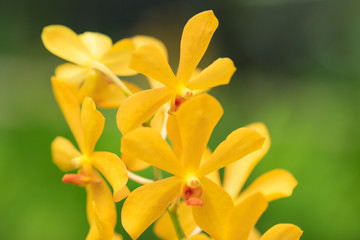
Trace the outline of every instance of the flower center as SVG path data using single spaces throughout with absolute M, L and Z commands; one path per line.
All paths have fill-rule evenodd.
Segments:
M 78 168 L 84 165 L 85 164 L 90 164 L 90 160 L 87 156 L 83 155 L 82 156 L 73 158 L 72 161 L 72 165 L 77 168 Z
M 202 200 L 200 199 L 202 195 L 203 191 L 202 187 L 198 178 L 194 176 L 191 176 L 186 179 L 186 185 L 185 183 L 182 189 L 182 193 L 181 195 L 187 205 L 194 206 L 202 206 L 203 204 Z

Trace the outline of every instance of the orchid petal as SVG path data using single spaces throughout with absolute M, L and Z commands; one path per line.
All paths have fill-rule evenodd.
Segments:
M 229 216 L 228 220 L 226 225 L 228 226 L 226 234 L 228 240 L 248 239 L 249 236 L 256 223 L 260 217 L 266 209 L 268 205 L 267 201 L 263 195 L 259 193 L 254 194 L 245 199 L 242 203 L 235 206 L 235 207 Z
M 130 59 L 131 59 L 135 47 L 133 43 L 130 39 L 124 39 L 117 42 L 104 54 L 100 60 L 100 62 L 101 62 L 107 66 L 111 71 L 117 75 L 122 76 L 129 76 L 137 74 L 138 73 L 134 71 L 129 68 Z
M 169 205 L 180 193 L 182 181 L 179 177 L 171 177 L 144 185 L 134 190 L 125 201 L 123 206 L 121 215 L 122 217 L 122 225 L 127 232 L 133 239 L 137 239 L 155 220 L 159 218 Z
M 144 169 L 149 167 L 150 165 L 150 164 L 140 160 L 133 157 L 127 156 L 126 154 L 122 153 L 121 159 L 125 164 L 128 170 L 135 172 L 140 171 Z
M 58 80 L 62 81 L 71 86 L 78 88 L 85 79 L 88 69 L 71 63 L 66 63 L 60 65 L 56 67 L 55 71 L 55 75 Z
M 67 86 L 63 83 L 59 81 L 54 77 L 52 77 L 51 80 L 54 94 L 57 101 L 61 110 L 78 145 L 83 150 L 83 135 L 80 118 L 80 107 L 76 98 Z
M 79 102 L 82 102 L 85 97 L 91 97 L 99 108 L 115 108 L 120 106 L 121 104 L 127 97 L 121 88 L 108 80 L 104 75 L 97 71 L 91 69 L 87 74 L 84 82 L 79 89 L 73 89 L 76 95 Z M 135 93 L 141 90 L 134 84 L 128 83 L 124 81 L 123 82 L 130 91 Z
M 113 188 L 113 197 L 115 202 L 121 201 L 124 197 L 121 191 L 126 185 L 128 179 L 126 166 L 120 159 L 117 155 L 109 152 L 95 152 L 92 156 L 92 162 L 94 167 L 103 175 Z
M 195 77 L 191 79 L 187 86 L 190 90 L 201 89 L 208 89 L 216 86 L 228 84 L 232 76 L 236 69 L 231 59 L 227 58 L 219 58 Z
M 84 33 L 79 35 L 79 37 L 82 42 L 91 53 L 94 59 L 100 59 L 104 54 L 106 52 L 112 47 L 112 40 L 107 36 L 103 34 L 94 32 L 86 32 Z
M 95 176 L 101 181 L 98 183 L 89 184 L 86 186 L 87 198 L 87 212 L 88 220 L 91 226 L 91 228 L 88 236 L 87 239 L 93 239 L 90 235 L 100 236 L 100 229 L 98 229 L 96 221 L 100 221 L 105 222 L 105 226 L 111 224 L 112 232 L 116 224 L 116 211 L 115 204 L 113 200 L 111 192 L 108 186 L 104 181 L 100 175 L 94 172 Z M 98 214 L 93 210 L 95 210 L 93 204 L 95 203 L 97 211 L 98 211 L 102 218 L 95 220 L 100 216 L 95 216 Z
M 84 154 L 90 155 L 93 152 L 95 145 L 103 131 L 105 119 L 101 113 L 96 109 L 96 106 L 94 102 L 91 98 L 87 97 L 86 97 L 83 102 L 82 106 L 81 115 L 81 122 L 83 130 L 84 136 Z
M 82 187 L 86 186 L 86 185 L 99 182 L 99 179 L 95 177 L 92 175 L 87 175 L 81 172 L 82 169 L 79 169 L 78 174 L 65 174 L 62 179 L 62 182 L 68 184 L 70 184 Z
M 60 25 L 51 25 L 44 28 L 41 37 L 44 45 L 50 52 L 59 57 L 71 62 L 84 66 L 90 65 L 93 60 L 91 54 L 80 39 L 78 35 L 70 29 L 64 26 Z
M 88 223 L 90 224 L 90 228 L 88 233 L 85 239 L 86 240 L 91 240 L 98 239 L 100 238 L 100 234 L 94 219 L 93 222 Z
M 74 89 L 73 90 L 75 96 L 76 96 L 79 103 L 80 104 L 83 102 L 86 97 L 91 97 L 94 101 L 94 96 L 100 88 L 99 86 L 102 81 L 106 81 L 106 80 L 102 74 L 99 71 L 92 69 L 88 71 L 82 84 L 78 87 Z
M 189 206 L 184 203 L 186 202 L 183 202 L 179 205 L 178 210 L 178 214 L 181 225 L 184 231 L 186 236 L 188 236 L 196 229 L 197 225 L 193 217 L 192 212 L 192 206 Z
M 184 169 L 180 162 L 179 162 L 168 144 L 161 136 L 156 130 L 147 127 L 145 128 L 138 128 L 123 136 L 121 143 L 121 152 L 126 155 L 140 160 L 148 163 L 156 167 L 175 175 L 182 176 L 184 173 Z
M 264 233 L 260 240 L 299 240 L 303 232 L 298 226 L 291 224 L 277 224 L 272 227 Z
M 170 100 L 173 93 L 172 91 L 165 87 L 165 88 L 152 89 L 143 91 L 136 93 L 124 101 L 121 105 L 118 111 L 117 116 L 117 123 L 118 127 L 123 135 L 134 129 L 141 126 L 141 124 L 147 120 L 163 105 Z
M 190 99 L 190 100 L 184 102 L 179 109 L 176 116 L 182 141 L 182 158 L 184 166 L 190 171 L 194 171 L 198 169 L 202 157 L 211 134 L 215 126 L 223 114 L 223 110 L 219 102 L 213 97 L 207 94 L 203 94 Z
M 215 171 L 206 175 L 207 179 L 208 178 L 218 185 L 221 186 L 221 183 L 219 171 Z M 201 163 L 202 164 L 208 160 L 212 153 L 210 149 L 208 148 L 206 148 L 202 156 Z
M 211 235 L 214 239 L 221 240 L 226 239 L 224 234 L 227 227 L 225 223 L 228 216 L 233 208 L 233 202 L 229 195 L 219 186 L 210 180 L 203 176 L 200 180 L 203 188 L 203 194 L 201 198 L 203 202 L 203 206 L 199 207 L 197 206 L 193 207 L 193 215 L 196 222 L 200 228 Z
M 130 68 L 134 70 L 158 81 L 171 88 L 176 90 L 179 86 L 179 82 L 176 78 L 169 65 L 165 57 L 161 51 L 156 46 L 152 44 L 147 44 L 149 45 L 144 45 L 137 49 L 134 53 L 132 58 L 130 62 Z
M 178 79 L 185 85 L 189 80 L 192 74 L 199 62 L 203 56 L 216 29 L 218 25 L 218 21 L 212 10 L 202 12 L 192 17 L 187 23 L 184 28 L 181 41 L 180 58 L 179 66 L 177 74 Z
M 122 236 L 120 234 L 116 233 L 114 233 L 112 240 L 123 240 Z
M 237 199 L 236 203 L 240 202 L 248 196 L 258 192 L 262 193 L 266 197 L 267 201 L 272 201 L 281 198 L 287 197 L 291 195 L 294 189 L 297 184 L 296 180 L 291 173 L 285 170 L 280 169 L 276 169 L 268 172 L 264 174 L 259 177 L 249 186 L 243 191 Z
M 261 148 L 264 142 L 264 137 L 257 132 L 251 129 L 247 128 L 239 128 L 231 133 L 216 149 L 210 157 L 207 162 L 202 165 L 198 171 L 197 175 L 201 176 L 217 170 L 230 164 Z
M 95 171 L 94 170 L 95 177 L 100 180 L 98 183 L 88 184 L 86 187 L 88 206 L 88 207 L 91 213 L 93 208 L 92 206 L 92 202 L 94 201 L 98 209 L 101 214 L 103 219 L 109 222 L 114 226 L 115 226 L 116 222 L 116 210 L 111 191 L 108 186 L 107 184 L 99 174 Z M 90 214 L 90 219 L 95 216 L 91 215 Z
M 97 207 L 95 202 L 93 200 L 92 204 L 94 213 L 94 217 L 95 223 L 99 232 L 101 239 L 106 240 L 112 240 L 114 232 L 114 226 L 110 225 L 112 224 L 104 220 L 98 208 Z
M 254 227 L 251 231 L 247 240 L 259 240 L 261 236 L 260 232 L 255 228 Z
M 160 51 L 165 58 L 168 59 L 168 55 L 167 50 L 163 42 L 153 37 L 142 35 L 138 35 L 131 38 L 132 39 L 136 49 L 140 48 L 142 46 L 150 44 L 154 44 Z
M 90 228 L 88 233 L 85 239 L 86 240 L 91 240 L 98 239 L 100 238 L 100 234 L 95 222 L 95 220 L 92 220 L 94 221 L 88 224 L 90 224 Z
M 99 80 L 96 86 L 96 89 L 91 96 L 99 108 L 118 108 L 127 97 L 124 93 L 122 89 L 118 86 L 112 83 L 110 83 L 103 79 L 99 79 Z M 138 87 L 134 84 L 123 81 L 123 82 L 126 86 L 131 92 L 135 93 L 140 91 L 140 88 Z
M 70 141 L 62 137 L 58 137 L 52 142 L 51 146 L 52 158 L 55 165 L 59 167 L 62 171 L 70 171 L 76 169 L 76 168 L 77 167 L 72 164 L 72 159 L 76 158 L 81 156 L 81 154 L 73 145 Z
M 256 131 L 266 138 L 262 148 L 246 156 L 239 161 L 233 163 L 225 168 L 224 181 L 223 185 L 225 190 L 226 190 L 234 200 L 238 195 L 248 177 L 253 169 L 256 165 L 263 157 L 268 151 L 270 147 L 270 138 L 269 133 L 266 127 L 263 123 L 254 123 L 245 127 L 252 129 Z
M 169 139 L 171 142 L 173 150 L 176 155 L 178 159 L 181 159 L 182 149 L 182 144 L 180 132 L 177 120 L 177 116 L 172 114 L 169 114 L 169 116 L 167 120 L 167 125 L 166 127 L 167 131 L 167 135 Z

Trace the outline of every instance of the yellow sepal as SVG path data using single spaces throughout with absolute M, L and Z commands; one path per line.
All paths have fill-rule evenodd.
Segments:
M 121 141 L 121 153 L 134 158 L 148 163 L 156 167 L 178 176 L 184 176 L 184 168 L 178 160 L 174 154 L 172 150 L 168 144 L 161 136 L 157 131 L 151 128 L 145 127 L 147 128 L 139 128 L 132 131 L 124 136 Z
M 209 158 L 200 168 L 197 173 L 200 176 L 202 176 L 226 166 L 240 159 L 257 150 L 261 148 L 264 142 L 264 137 L 257 132 L 251 129 L 247 128 L 239 128 L 231 133 L 215 150 Z
M 51 146 L 52 158 L 55 165 L 59 167 L 62 171 L 69 171 L 73 170 L 77 168 L 73 163 L 72 160 L 77 157 L 81 157 L 81 154 L 73 145 L 70 141 L 62 137 L 58 137 L 52 142 Z
M 132 238 L 133 239 L 137 239 L 154 221 L 160 217 L 172 201 L 179 196 L 182 180 L 178 177 L 171 177 L 144 185 L 134 190 L 125 201 L 122 209 L 121 218 L 123 227 Z
M 177 75 L 178 79 L 185 85 L 186 85 L 199 62 L 203 56 L 218 25 L 218 21 L 213 12 L 214 11 L 208 10 L 200 13 L 192 17 L 186 24 L 184 28 L 181 41 L 180 56 L 180 60 Z
M 271 145 L 269 133 L 266 127 L 263 123 L 254 123 L 247 126 L 246 127 L 254 130 L 261 134 L 265 139 L 263 146 L 258 150 L 253 152 L 241 159 L 241 161 L 237 161 L 233 163 L 225 168 L 224 179 L 223 185 L 225 189 L 230 195 L 234 199 L 237 197 L 245 182 L 253 169 L 256 165 L 263 157 L 268 151 Z
M 233 202 L 229 195 L 219 186 L 210 180 L 205 177 L 201 177 L 200 181 L 203 187 L 203 194 L 201 198 L 203 202 L 203 206 L 193 206 L 193 214 L 195 221 L 201 229 L 210 234 L 214 238 L 218 240 L 226 240 L 225 235 L 227 225 L 223 223 L 225 223 L 227 219 L 233 208 Z
M 203 89 L 208 89 L 212 88 L 216 86 L 228 84 L 230 80 L 236 69 L 231 59 L 227 58 L 219 58 L 195 77 L 191 79 L 187 87 L 192 90 Z
M 92 156 L 92 162 L 94 167 L 103 174 L 103 175 L 113 188 L 113 198 L 116 203 L 121 200 L 125 197 L 122 191 L 125 186 L 127 182 L 128 178 L 127 170 L 125 165 L 120 159 L 117 155 L 109 152 L 95 152 Z
M 264 233 L 260 240 L 299 240 L 303 232 L 298 226 L 291 224 L 277 224 Z
M 136 93 L 124 101 L 120 107 L 117 114 L 117 125 L 119 129 L 123 135 L 138 127 L 140 127 L 142 123 L 146 121 L 163 105 L 170 100 L 173 94 L 174 93 L 165 87 L 161 88 L 147 90 Z
M 50 52 L 59 57 L 82 66 L 88 66 L 92 61 L 92 56 L 86 47 L 80 39 L 76 33 L 67 27 L 60 25 L 50 25 L 43 29 L 41 37 L 44 45 Z

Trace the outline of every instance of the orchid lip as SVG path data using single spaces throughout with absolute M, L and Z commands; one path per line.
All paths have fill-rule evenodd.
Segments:
M 98 183 L 99 181 L 95 178 L 89 177 L 91 176 L 86 176 L 78 174 L 65 174 L 62 179 L 63 182 L 65 183 L 74 185 L 82 187 L 86 186 L 87 184 L 94 183 Z

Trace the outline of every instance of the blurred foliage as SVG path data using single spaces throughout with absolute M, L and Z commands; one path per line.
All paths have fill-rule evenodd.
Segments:
M 221 23 L 200 66 L 205 66 L 217 57 L 230 56 L 239 69 L 229 85 L 214 89 L 211 93 L 217 97 L 224 107 L 225 114 L 216 128 L 210 142 L 212 150 L 233 130 L 255 121 L 262 121 L 268 126 L 272 139 L 272 146 L 269 153 L 255 169 L 249 181 L 268 170 L 281 167 L 292 172 L 299 182 L 292 197 L 272 202 L 258 225 L 261 233 L 276 223 L 287 222 L 299 225 L 304 231 L 303 239 L 360 239 L 360 193 L 358 185 L 360 181 L 360 128 L 356 126 L 360 119 L 360 2 L 356 0 L 278 0 L 170 1 L 160 0 L 76 1 L 14 0 L 0 2 L 0 186 L 2 190 L 0 201 L 0 239 L 84 239 L 88 229 L 85 210 L 85 190 L 61 183 L 62 174 L 51 162 L 50 143 L 58 135 L 73 139 L 52 95 L 49 78 L 53 73 L 54 67 L 63 62 L 44 49 L 40 40 L 40 34 L 43 27 L 50 24 L 65 24 L 77 32 L 96 31 L 107 34 L 115 40 L 139 34 L 153 35 L 164 41 L 169 49 L 171 66 L 176 66 L 179 53 L 179 42 L 183 25 L 193 15 L 203 10 L 212 8 Z M 112 151 L 119 154 L 120 135 L 115 122 L 116 110 L 105 110 L 106 129 L 96 149 Z M 140 239 L 151 239 L 153 234 L 150 228 Z M 151 176 L 151 168 L 143 173 Z M 119 217 L 118 231 L 122 231 Z M 145 78 L 139 77 L 136 81 L 141 82 Z

